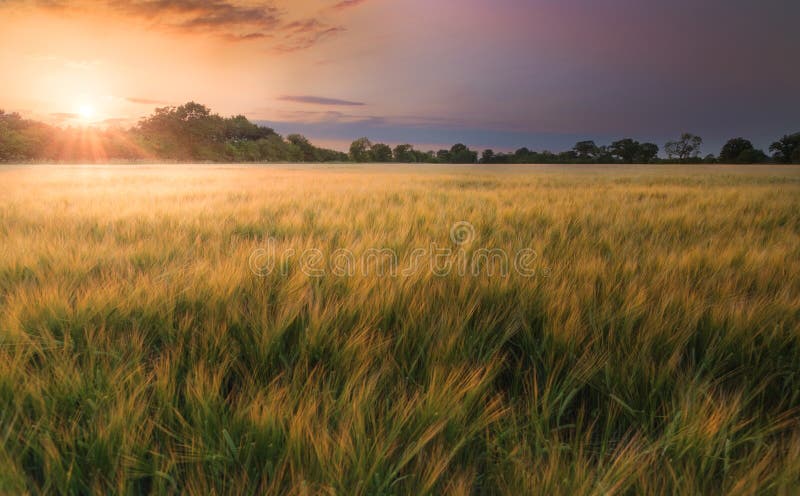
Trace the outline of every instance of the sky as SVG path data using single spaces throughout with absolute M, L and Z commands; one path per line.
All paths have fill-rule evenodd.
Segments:
M 223 115 L 243 114 L 282 133 L 301 132 L 318 144 L 345 150 L 353 139 L 363 136 L 391 144 L 410 142 L 425 150 L 461 142 L 478 149 L 512 150 L 521 147 L 560 151 L 585 138 L 604 143 L 627 136 L 662 144 L 687 130 L 705 138 L 704 153 L 716 153 L 727 138 L 742 136 L 765 148 L 781 135 L 800 131 L 800 2 L 794 0 L 109 0 L 0 0 L 0 108 L 61 125 L 110 124 L 129 126 L 158 107 L 196 101 Z

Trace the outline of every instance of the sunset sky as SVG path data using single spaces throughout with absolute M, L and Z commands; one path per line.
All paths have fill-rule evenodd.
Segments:
M 662 143 L 685 130 L 706 137 L 705 153 L 717 153 L 724 139 L 742 135 L 763 148 L 781 134 L 800 131 L 800 2 L 793 0 L 313 0 L 238 1 L 234 0 L 76 0 L 0 0 L 0 108 L 58 124 L 113 123 L 128 126 L 157 107 L 198 100 L 223 115 L 240 114 L 267 123 L 283 133 L 302 132 L 318 143 L 342 149 L 359 135 L 394 144 L 406 141 L 429 148 L 461 141 L 474 147 L 566 149 L 578 139 L 610 140 L 626 136 Z

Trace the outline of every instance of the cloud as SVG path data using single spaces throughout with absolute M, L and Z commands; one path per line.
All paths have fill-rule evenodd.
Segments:
M 331 8 L 334 10 L 344 10 L 350 8 L 355 7 L 362 4 L 368 0 L 343 0 L 336 4 Z
M 278 9 L 263 2 L 246 4 L 225 0 L 113 0 L 109 3 L 113 9 L 126 14 L 143 18 L 173 28 L 190 31 L 201 30 L 209 30 L 224 34 L 241 35 L 240 30 L 247 30 L 247 34 L 272 30 L 280 24 L 280 17 Z
M 12 4 L 16 4 L 29 5 L 45 9 L 58 10 L 64 10 L 69 6 L 67 0 L 27 0 L 29 1 L 21 0 L 0 0 L 0 6 Z
M 170 103 L 164 101 L 152 99 L 142 98 L 130 97 L 125 98 L 125 100 L 131 103 L 145 105 L 167 105 Z
M 298 103 L 337 106 L 362 106 L 366 105 L 365 103 L 332 98 L 321 97 L 317 96 L 309 96 L 305 95 L 301 96 L 295 96 L 287 95 L 279 98 L 279 100 Z
M 300 19 L 292 16 L 298 12 L 292 7 L 281 9 L 274 6 L 273 0 L 107 0 L 103 1 L 77 0 L 0 0 L 0 7 L 20 5 L 51 11 L 57 11 L 60 16 L 69 15 L 82 16 L 100 10 L 115 14 L 127 21 L 136 20 L 144 21 L 149 28 L 161 29 L 185 34 L 212 35 L 229 42 L 262 42 L 272 45 L 272 49 L 278 52 L 292 52 L 309 48 L 331 36 L 344 31 L 342 27 L 328 24 L 325 20 L 316 18 Z
M 386 122 L 385 118 L 378 116 L 348 114 L 338 111 L 312 111 L 290 110 L 288 111 L 279 111 L 274 114 L 278 121 L 304 123 L 327 123 L 332 124 L 336 123 L 340 124 L 349 123 L 368 123 L 372 125 L 380 125 Z
M 145 19 L 162 27 L 190 33 L 213 33 L 228 41 L 237 42 L 268 40 L 276 39 L 281 40 L 273 47 L 280 52 L 290 52 L 309 48 L 329 36 L 344 30 L 339 27 L 329 25 L 316 18 L 300 20 L 283 20 L 286 13 L 263 1 L 249 3 L 231 0 L 113 0 L 111 4 L 114 9 L 121 13 Z
M 281 29 L 283 42 L 274 48 L 280 52 L 289 52 L 307 49 L 330 36 L 344 31 L 344 28 L 328 25 L 316 19 L 305 19 L 307 20 L 294 21 L 287 24 L 283 25 Z
M 279 110 L 262 108 L 251 112 L 262 120 L 288 123 L 293 122 L 303 124 L 339 124 L 343 125 L 358 124 L 368 125 L 376 127 L 397 126 L 418 129 L 446 129 L 450 130 L 467 129 L 474 127 L 474 121 L 456 118 L 418 115 L 375 115 L 352 113 L 336 110 L 299 110 L 293 109 Z M 485 126 L 484 129 L 493 129 L 493 126 Z M 513 131 L 505 128 L 496 128 L 500 130 Z M 280 99 L 285 100 L 286 96 Z
M 226 40 L 231 41 L 250 41 L 268 39 L 274 38 L 274 35 L 257 32 L 251 32 L 253 33 L 239 34 L 227 34 L 223 36 Z

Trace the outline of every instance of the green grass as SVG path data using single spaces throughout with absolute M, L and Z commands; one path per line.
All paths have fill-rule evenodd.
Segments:
M 0 477 L 0 494 L 37 493 L 338 494 L 797 494 L 800 483 L 800 169 L 789 167 L 464 167 L 348 166 L 0 168 Z M 435 275 L 429 269 L 394 277 L 369 274 L 308 276 L 297 257 L 281 257 L 276 271 L 258 276 L 251 270 L 253 252 L 271 243 L 277 254 L 317 247 L 326 257 L 343 248 L 360 258 L 373 248 L 391 248 L 407 263 L 415 248 L 452 247 L 450 227 L 463 220 L 475 227 L 475 238 L 462 249 L 536 250 L 535 276 Z

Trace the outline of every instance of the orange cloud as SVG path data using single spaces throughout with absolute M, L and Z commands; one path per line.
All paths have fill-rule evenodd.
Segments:
M 368 0 L 343 0 L 331 7 L 335 10 L 342 10 L 357 6 L 363 4 Z
M 299 11 L 292 9 L 278 9 L 271 1 L 217 0 L 109 0 L 102 2 L 83 0 L 70 1 L 62 0 L 0 0 L 0 8 L 25 7 L 58 12 L 59 16 L 66 16 L 71 13 L 80 16 L 100 12 L 130 20 L 138 19 L 146 22 L 148 27 L 190 34 L 215 35 L 226 41 L 235 42 L 248 42 L 272 40 L 276 44 L 274 48 L 280 52 L 290 52 L 310 48 L 327 37 L 345 31 L 342 27 L 329 25 L 322 20 L 314 18 L 299 20 L 290 18 Z

